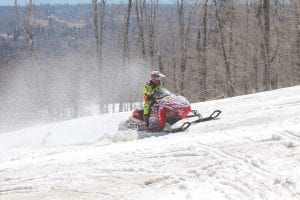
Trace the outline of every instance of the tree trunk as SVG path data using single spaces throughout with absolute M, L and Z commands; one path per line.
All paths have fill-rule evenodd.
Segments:
M 257 43 L 253 44 L 252 51 L 252 64 L 254 71 L 254 86 L 255 92 L 258 92 L 260 87 L 259 88 L 258 72 L 258 54 L 259 44 L 255 44 Z
M 172 81 L 170 81 L 174 84 L 172 85 L 175 93 L 178 93 L 179 91 L 177 75 L 177 59 L 176 50 L 175 45 L 176 47 L 176 41 L 174 33 L 173 23 L 171 22 L 170 21 L 171 37 L 172 42 L 171 53 L 171 67 L 172 77 Z
M 222 50 L 223 60 L 224 58 L 225 70 L 225 79 L 226 91 L 226 95 L 229 97 L 233 96 L 233 87 L 231 81 L 231 74 L 230 65 L 227 53 L 225 46 L 225 40 L 223 24 L 222 24 L 217 3 L 216 0 L 214 0 L 214 2 L 216 9 L 215 11 L 216 17 L 217 22 L 220 36 Z
M 235 60 L 235 53 L 234 38 L 234 34 L 233 36 L 234 30 L 234 26 L 233 28 L 235 17 L 235 7 L 234 2 L 235 1 L 231 0 L 228 2 L 230 9 L 230 10 L 228 18 L 230 20 L 229 23 L 230 23 L 229 26 L 230 30 L 229 31 L 229 62 L 231 66 L 232 67 L 230 72 L 231 76 L 230 78 L 231 96 L 233 96 L 236 94 L 241 94 L 235 89 L 237 88 L 233 86 L 236 85 L 232 80 L 236 80 L 238 75 L 237 74 L 237 66 Z
M 296 35 L 296 46 L 297 58 L 298 58 L 296 62 L 297 62 L 296 67 L 296 74 L 295 74 L 296 76 L 297 84 L 300 84 L 300 24 L 298 21 L 298 29 Z
M 33 32 L 31 29 L 32 12 L 33 0 L 30 0 L 28 4 L 27 3 L 28 13 L 28 20 L 25 20 L 21 15 L 18 8 L 18 1 L 16 0 L 14 0 L 14 4 L 15 12 L 17 19 L 22 29 L 26 36 L 28 44 L 28 50 L 31 55 L 34 55 L 34 47 Z
M 123 36 L 123 69 L 125 72 L 125 68 L 127 64 L 128 64 L 130 59 L 129 50 L 129 31 L 130 21 L 132 5 L 132 0 L 128 0 L 127 13 L 125 19 L 124 29 Z
M 147 59 L 146 54 L 145 41 L 145 37 L 144 33 L 145 31 L 144 16 L 144 12 L 146 0 L 136 0 L 136 16 L 139 29 L 138 37 L 138 41 L 141 51 L 141 52 L 143 59 L 144 63 L 146 63 Z
M 198 61 L 200 65 L 199 70 L 199 84 L 201 89 L 200 90 L 200 99 L 201 101 L 205 101 L 206 99 L 206 95 L 205 91 L 207 90 L 207 30 L 208 16 L 207 18 L 208 10 L 208 0 L 205 0 L 204 7 L 204 15 L 202 20 L 203 34 L 203 42 L 201 47 L 201 29 L 199 28 L 197 35 L 197 44 L 196 49 L 198 53 Z
M 127 67 L 130 62 L 129 47 L 129 30 L 131 13 L 132 5 L 132 0 L 128 0 L 127 12 L 125 18 L 124 30 L 123 35 L 123 46 L 122 59 L 123 57 L 122 72 L 120 73 L 124 73 L 125 76 L 126 70 L 126 65 Z M 123 89 L 120 93 L 119 101 L 120 103 L 119 108 L 119 112 L 120 112 L 124 111 L 125 107 L 124 106 L 125 101 L 123 101 L 128 99 L 124 99 L 125 95 Z M 121 83 L 125 83 L 125 80 L 123 76 L 121 82 Z
M 158 55 L 158 70 L 163 73 L 164 73 L 163 64 L 162 57 L 160 53 L 158 51 L 157 57 Z
M 97 93 L 98 99 L 99 109 L 99 113 L 105 113 L 105 107 L 104 105 L 105 103 L 103 91 L 103 63 L 103 42 L 104 22 L 105 18 L 106 0 L 101 0 L 100 9 L 100 16 L 98 16 L 98 4 L 97 0 L 92 0 L 93 10 L 93 25 L 96 43 L 96 50 L 97 64 L 99 77 L 98 78 L 99 83 L 98 84 L 98 95 Z
M 271 80 L 271 71 L 270 52 L 270 0 L 263 0 L 264 26 L 264 30 L 263 34 L 264 40 L 264 86 L 265 90 L 270 90 L 272 89 Z
M 295 2 L 295 10 L 296 24 L 296 55 L 297 53 L 296 67 L 295 72 L 296 84 L 300 84 L 300 4 L 299 0 L 294 0 Z
M 188 43 L 190 31 L 190 26 L 192 13 L 190 11 L 187 24 L 185 22 L 185 5 L 186 5 L 184 0 L 181 0 L 177 2 L 177 11 L 179 27 L 180 53 L 180 62 L 179 66 L 180 72 L 179 70 L 180 76 L 180 82 L 179 89 L 180 94 L 185 95 L 185 78 L 187 67 L 187 61 L 188 57 L 187 52 L 189 44 Z
M 146 21 L 147 23 L 148 41 L 149 54 L 150 62 L 150 68 L 152 69 L 156 69 L 157 71 L 157 67 L 155 65 L 155 61 L 156 43 L 156 27 L 158 4 L 158 0 L 150 0 L 150 2 L 147 7 L 149 6 L 149 8 L 145 11 L 149 11 L 147 12 L 145 12 Z

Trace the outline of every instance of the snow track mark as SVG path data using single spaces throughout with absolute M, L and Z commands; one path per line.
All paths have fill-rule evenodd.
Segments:
M 227 174 L 239 174 L 241 173 L 240 177 L 244 176 L 245 180 L 241 179 L 235 179 L 231 177 L 227 177 L 223 175 L 221 178 L 225 180 L 220 181 L 220 183 L 227 183 L 224 185 L 230 185 L 238 190 L 243 193 L 252 200 L 251 191 L 256 190 L 260 191 L 263 187 L 266 190 L 271 190 L 273 189 L 268 187 L 269 184 L 262 183 L 261 187 L 256 187 L 250 186 L 246 183 L 250 181 L 257 180 L 254 182 L 262 182 L 259 180 L 269 180 L 269 183 L 274 184 L 279 184 L 286 192 L 289 196 L 293 197 L 296 193 L 283 181 L 276 183 L 279 175 L 274 173 L 268 169 L 263 167 L 259 162 L 251 157 L 247 157 L 243 158 L 229 153 L 224 150 L 221 150 L 220 147 L 214 147 L 205 144 L 199 143 L 201 148 L 203 148 L 205 151 L 213 156 L 222 163 L 223 167 L 225 165 L 227 166 L 222 168 L 235 171 Z M 214 175 L 215 178 L 218 175 L 214 174 Z M 226 175 L 226 172 L 221 173 Z M 242 185 L 246 185 L 243 188 Z
M 282 130 L 284 131 L 280 131 L 279 134 L 283 136 L 292 140 L 293 141 L 295 141 L 300 142 L 300 133 L 294 131 L 288 130 Z

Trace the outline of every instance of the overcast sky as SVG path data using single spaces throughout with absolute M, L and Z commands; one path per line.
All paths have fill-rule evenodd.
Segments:
M 36 4 L 47 4 L 45 3 L 54 4 L 70 4 L 87 3 L 91 3 L 91 0 L 34 0 L 32 1 Z M 15 0 L 0 0 L 0 6 L 9 5 L 13 5 L 14 1 Z M 106 2 L 110 3 L 125 2 L 128 0 L 109 0 Z M 23 0 L 18 0 L 18 1 L 20 5 L 24 5 L 24 4 L 29 1 Z M 161 3 L 172 2 L 172 0 L 160 0 Z

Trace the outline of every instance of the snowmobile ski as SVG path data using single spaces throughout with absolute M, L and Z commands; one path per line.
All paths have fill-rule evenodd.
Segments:
M 202 122 L 204 122 L 216 119 L 221 113 L 221 111 L 219 110 L 215 110 L 210 116 L 203 118 L 202 117 L 194 121 L 190 122 L 184 122 L 179 128 L 168 130 L 168 132 L 173 133 L 184 131 L 189 128 L 192 124 L 196 124 Z M 194 113 L 195 115 L 197 114 L 195 113 Z

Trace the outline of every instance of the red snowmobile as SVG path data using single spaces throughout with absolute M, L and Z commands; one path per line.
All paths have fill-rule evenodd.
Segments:
M 149 127 L 147 127 L 143 117 L 143 109 L 135 109 L 130 117 L 124 122 L 119 125 L 119 130 L 133 130 L 155 132 L 159 132 L 163 131 L 170 132 L 176 132 L 183 131 L 190 127 L 192 124 L 211 120 L 217 118 L 221 113 L 220 109 L 215 111 L 208 117 L 204 118 L 196 110 L 192 110 L 189 101 L 184 97 L 179 95 L 175 95 L 165 88 L 162 88 L 153 94 L 154 102 L 151 106 L 151 110 L 149 120 Z M 187 118 L 193 118 L 192 122 L 190 120 L 183 122 L 183 119 Z M 175 129 L 173 124 L 176 124 Z

